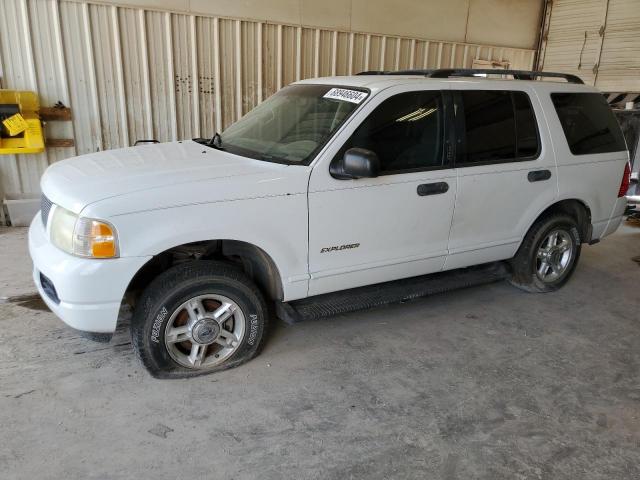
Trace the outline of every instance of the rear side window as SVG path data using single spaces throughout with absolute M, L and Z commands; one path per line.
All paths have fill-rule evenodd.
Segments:
M 525 92 L 492 90 L 488 91 L 474 90 L 460 91 L 464 112 L 463 116 L 466 144 L 466 154 L 463 161 L 468 164 L 493 163 L 531 159 L 537 156 L 539 149 L 539 138 L 535 116 L 528 96 Z
M 615 117 L 603 95 L 596 93 L 552 93 L 551 97 L 572 154 L 576 155 L 593 154 L 622 151 L 627 150 L 623 135 Z
M 464 115 L 466 135 L 466 163 L 478 163 L 511 159 L 515 158 L 516 147 L 515 142 L 515 121 L 510 92 L 504 91 L 461 91 L 464 108 Z
M 347 149 L 354 147 L 364 148 L 375 152 L 380 160 L 382 173 L 390 174 L 406 171 L 438 168 L 443 166 L 443 152 L 444 134 L 442 94 L 438 91 L 415 91 L 396 95 L 382 102 L 360 125 L 338 153 L 341 157 Z

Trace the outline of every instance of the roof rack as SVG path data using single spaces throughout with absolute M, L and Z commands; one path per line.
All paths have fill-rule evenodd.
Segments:
M 357 75 L 423 75 L 429 78 L 473 77 L 480 74 L 487 75 L 511 75 L 516 80 L 533 80 L 544 77 L 565 79 L 568 83 L 583 84 L 584 82 L 577 75 L 552 72 L 531 71 L 523 70 L 483 69 L 433 69 L 429 70 L 410 70 L 388 71 L 372 71 L 362 72 Z
M 415 69 L 413 70 L 403 70 L 393 71 L 389 70 L 387 71 L 377 70 L 363 71 L 356 74 L 357 76 L 364 75 L 421 75 L 428 76 L 432 73 L 436 71 L 435 69 Z

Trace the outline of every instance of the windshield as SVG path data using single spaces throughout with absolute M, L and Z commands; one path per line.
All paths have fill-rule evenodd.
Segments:
M 307 164 L 347 118 L 367 96 L 367 92 L 359 90 L 319 85 L 293 85 L 282 89 L 251 111 L 221 134 L 221 148 L 228 152 L 261 160 L 291 164 Z

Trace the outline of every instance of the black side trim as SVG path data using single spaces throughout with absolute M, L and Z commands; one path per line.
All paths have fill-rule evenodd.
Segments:
M 278 317 L 287 323 L 294 323 L 306 320 L 318 319 L 344 313 L 408 301 L 414 299 L 461 288 L 493 282 L 507 278 L 510 274 L 509 268 L 506 262 L 497 262 L 468 268 L 437 273 L 330 293 L 286 303 L 276 303 L 276 313 Z

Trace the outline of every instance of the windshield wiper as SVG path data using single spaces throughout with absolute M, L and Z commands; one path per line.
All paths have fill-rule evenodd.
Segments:
M 219 150 L 225 150 L 222 146 L 222 142 L 220 134 L 217 132 L 215 132 L 211 139 L 207 142 L 207 146 L 215 148 Z

